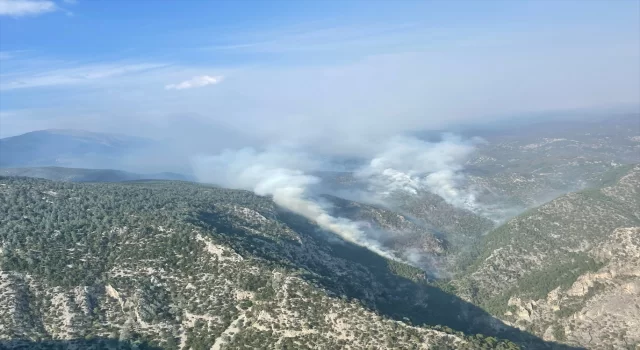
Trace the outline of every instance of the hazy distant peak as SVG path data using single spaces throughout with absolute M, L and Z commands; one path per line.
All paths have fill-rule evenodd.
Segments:
M 112 162 L 125 155 L 151 145 L 152 141 L 144 138 L 71 129 L 48 129 L 44 130 L 38 130 L 15 136 L 0 139 L 0 167 L 45 166 L 68 166 L 92 168 L 112 168 L 116 165 Z

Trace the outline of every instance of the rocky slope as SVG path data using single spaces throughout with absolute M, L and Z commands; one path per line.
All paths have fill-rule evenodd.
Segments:
M 329 195 L 324 196 L 331 205 L 333 215 L 343 217 L 363 224 L 363 229 L 385 248 L 406 261 L 426 271 L 429 277 L 442 279 L 447 277 L 457 268 L 460 258 L 466 255 L 469 246 L 480 241 L 482 235 L 496 225 L 490 220 L 463 209 L 453 207 L 438 196 L 421 190 L 417 195 L 411 195 L 396 193 L 391 196 L 384 207 L 352 201 Z
M 362 214 L 366 218 L 380 216 L 371 214 L 372 209 L 379 211 L 385 211 L 393 215 L 381 215 L 389 218 L 392 226 L 396 220 L 391 218 L 395 214 L 408 219 L 404 221 L 410 222 L 439 237 L 444 239 L 454 246 L 468 245 L 469 240 L 474 240 L 493 228 L 495 224 L 492 220 L 467 210 L 448 203 L 441 197 L 425 190 L 418 190 L 414 193 L 409 193 L 405 191 L 395 191 L 387 195 L 382 199 L 375 199 L 377 194 L 370 191 L 366 184 L 349 172 L 324 172 L 317 174 L 325 184 L 323 190 L 333 195 L 328 196 L 333 204 L 337 204 L 341 209 L 348 205 L 352 212 L 361 212 L 368 211 L 370 214 Z M 347 201 L 341 198 L 351 198 L 354 192 L 370 196 L 367 202 L 375 202 L 377 206 L 363 204 L 359 202 Z
M 527 298 L 513 297 L 509 299 L 508 303 L 513 311 L 508 311 L 505 316 L 520 327 L 539 329 L 545 339 L 578 344 L 590 348 L 608 348 L 632 349 L 640 344 L 640 227 L 616 229 L 610 236 L 611 240 L 598 247 L 591 252 L 597 260 L 602 262 L 602 267 L 595 271 L 582 273 L 569 288 L 558 287 L 550 292 L 545 298 L 534 300 Z
M 331 203 L 332 215 L 344 217 L 361 224 L 363 229 L 376 239 L 383 247 L 394 253 L 394 255 L 411 262 L 435 273 L 437 269 L 435 265 L 448 254 L 449 243 L 439 232 L 405 215 L 394 212 L 384 208 L 347 200 L 333 196 L 323 196 Z
M 423 272 L 409 266 L 384 259 L 363 248 L 343 242 L 304 219 L 279 209 L 270 199 L 245 192 L 177 182 L 145 182 L 122 184 L 79 184 L 20 178 L 0 178 L 0 233 L 2 249 L 0 256 L 0 345 L 14 347 L 56 344 L 55 340 L 86 339 L 117 339 L 124 344 L 167 348 L 222 349 L 261 348 L 286 349 L 322 349 L 339 348 L 362 349 L 471 348 L 517 348 L 514 343 L 496 338 L 501 336 L 535 348 L 548 347 L 538 339 L 503 324 L 472 305 L 426 283 Z
M 510 323 L 533 332 L 545 338 L 593 348 L 631 348 L 640 343 L 640 334 L 636 331 L 640 304 L 638 243 L 640 220 L 640 165 L 629 168 L 608 186 L 565 195 L 516 217 L 488 234 L 479 250 L 479 256 L 466 273 L 454 282 L 460 295 L 481 305 L 494 314 Z

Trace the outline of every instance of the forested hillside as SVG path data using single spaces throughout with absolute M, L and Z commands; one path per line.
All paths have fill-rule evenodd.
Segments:
M 145 182 L 114 184 L 75 184 L 32 179 L 2 177 L 0 183 L 0 235 L 2 241 L 1 262 L 0 335 L 2 339 L 41 341 L 49 339 L 118 339 L 127 344 L 142 343 L 171 349 L 186 346 L 199 349 L 279 348 L 283 349 L 376 348 L 517 348 L 515 343 L 498 339 L 508 338 L 517 343 L 543 347 L 547 346 L 528 334 L 506 326 L 477 308 L 427 283 L 423 272 L 404 264 L 386 260 L 363 248 L 338 241 L 306 220 L 276 207 L 270 199 L 247 192 L 179 182 Z

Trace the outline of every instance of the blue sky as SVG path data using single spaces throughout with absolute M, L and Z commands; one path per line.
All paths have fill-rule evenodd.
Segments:
M 640 101 L 640 6 L 638 1 L 390 1 L 94 1 L 0 0 L 0 137 L 43 128 L 74 128 L 162 137 L 175 132 L 200 132 L 208 128 L 245 133 L 263 140 L 285 140 L 323 143 L 350 138 L 444 126 L 453 122 L 476 122 L 484 118 L 552 110 L 637 106 Z

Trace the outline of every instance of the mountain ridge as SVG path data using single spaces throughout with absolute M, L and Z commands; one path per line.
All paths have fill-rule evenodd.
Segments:
M 10 213 L 1 224 L 3 285 L 7 286 L 0 309 L 3 324 L 21 337 L 114 336 L 125 339 L 154 340 L 156 344 L 236 344 L 278 344 L 330 348 L 349 342 L 352 348 L 381 347 L 408 348 L 412 346 L 454 348 L 485 346 L 492 348 L 507 348 L 515 346 L 496 337 L 544 348 L 550 346 L 525 333 L 503 325 L 478 308 L 425 283 L 418 269 L 386 260 L 364 248 L 336 240 L 307 220 L 275 206 L 271 200 L 248 192 L 180 182 L 151 182 L 84 184 L 22 178 L 0 177 L 1 205 Z M 53 327 L 64 313 L 70 313 L 72 320 Z M 215 312 L 219 307 L 228 317 L 219 320 Z M 109 328 L 100 325 L 101 314 L 107 317 Z M 470 337 L 461 332 L 485 333 L 482 337 Z M 17 200 L 29 205 L 14 206 Z
M 35 131 L 0 139 L 0 167 L 45 166 L 77 166 L 83 164 L 96 166 L 112 164 L 120 157 L 124 156 L 134 151 L 153 146 L 153 140 L 137 137 L 69 129 L 48 129 Z
M 8 168 L 0 168 L 0 175 L 7 176 L 19 176 L 40 178 L 57 181 L 84 182 L 115 182 L 145 180 L 168 180 L 195 181 L 192 177 L 176 173 L 168 172 L 146 174 L 142 174 L 112 169 L 91 169 L 79 168 L 57 167 L 53 166 L 49 167 Z

